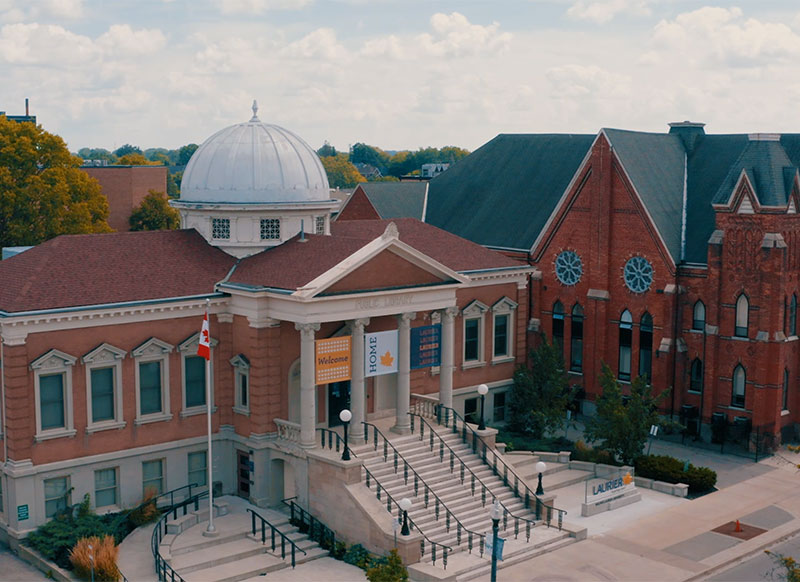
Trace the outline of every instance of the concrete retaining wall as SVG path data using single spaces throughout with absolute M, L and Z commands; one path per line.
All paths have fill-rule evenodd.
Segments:
M 634 478 L 636 486 L 643 488 L 650 489 L 675 496 L 684 498 L 688 496 L 688 485 L 681 483 L 674 484 L 636 476 Z

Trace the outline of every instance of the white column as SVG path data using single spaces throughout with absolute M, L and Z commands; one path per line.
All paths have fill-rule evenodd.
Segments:
M 349 436 L 349 442 L 361 442 L 363 438 L 363 423 L 366 419 L 366 412 L 365 399 L 366 395 L 364 371 L 364 331 L 369 322 L 369 318 L 362 318 L 352 321 L 352 370 L 350 394 L 350 408 L 352 415 Z
M 453 404 L 453 383 L 455 339 L 454 328 L 454 320 L 459 311 L 457 307 L 448 307 L 443 311 L 442 318 L 442 338 L 440 372 L 440 385 L 439 398 L 440 404 L 446 407 L 452 408 Z
M 295 328 L 300 331 L 301 339 L 300 357 L 301 361 L 300 392 L 300 417 L 301 423 L 300 446 L 304 448 L 314 448 L 316 444 L 316 413 L 315 356 L 314 333 L 320 329 L 320 324 L 316 323 L 306 324 L 295 323 Z
M 398 316 L 399 331 L 398 338 L 398 372 L 396 410 L 396 423 L 391 430 L 396 433 L 405 434 L 410 432 L 410 419 L 408 414 L 410 403 L 410 333 L 411 321 L 416 317 L 416 313 L 405 313 Z

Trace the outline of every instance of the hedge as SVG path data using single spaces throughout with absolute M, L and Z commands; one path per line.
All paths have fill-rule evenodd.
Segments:
M 689 464 L 688 469 L 684 472 L 684 462 L 671 456 L 663 455 L 649 455 L 639 457 L 634 463 L 636 475 L 642 477 L 672 483 L 684 483 L 688 485 L 690 494 L 697 494 L 704 493 L 713 489 L 716 483 L 717 477 L 716 472 L 706 467 L 699 467 Z

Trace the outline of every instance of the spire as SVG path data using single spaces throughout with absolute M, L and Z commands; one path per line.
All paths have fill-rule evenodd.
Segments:
M 258 108 L 257 101 L 254 99 L 252 106 L 253 116 L 250 121 L 251 122 L 256 122 L 260 121 L 257 115 Z

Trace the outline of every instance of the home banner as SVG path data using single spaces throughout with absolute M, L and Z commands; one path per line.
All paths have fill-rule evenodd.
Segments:
M 391 330 L 380 332 L 368 333 L 364 334 L 365 355 L 364 359 L 365 363 L 365 377 L 376 376 L 398 372 L 397 358 L 398 352 L 398 330 Z
M 315 340 L 315 377 L 317 385 L 332 383 L 351 379 L 351 335 L 331 338 Z
M 415 327 L 410 330 L 411 358 L 411 369 L 416 369 L 440 366 L 441 354 L 441 324 L 434 325 Z

